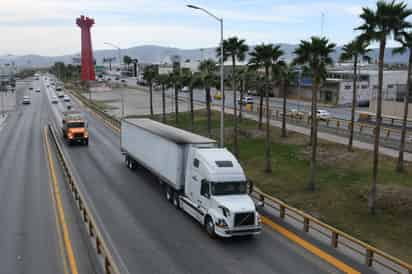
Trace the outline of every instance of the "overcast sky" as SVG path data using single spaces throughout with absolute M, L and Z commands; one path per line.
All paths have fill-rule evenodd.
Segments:
M 376 0 L 331 0 L 327 1 L 295 0 L 171 0 L 0 0 L 0 55 L 9 54 L 19 55 L 24 54 L 59 55 L 75 53 L 80 51 L 80 30 L 75 24 L 75 19 L 81 14 L 93 17 L 96 23 L 92 30 L 93 49 L 108 49 L 104 42 L 112 42 L 123 48 L 147 44 L 185 48 L 215 47 L 219 40 L 219 27 L 217 22 L 198 11 L 186 8 L 186 4 L 195 4 L 209 9 L 225 19 L 225 37 L 236 35 L 247 40 L 248 44 L 257 44 L 262 42 L 281 43 L 296 43 L 313 35 L 321 35 L 322 12 L 324 16 L 324 34 L 340 46 L 353 38 L 355 34 L 353 28 L 360 24 L 359 15 L 363 6 L 375 7 Z M 412 5 L 412 0 L 408 1 Z

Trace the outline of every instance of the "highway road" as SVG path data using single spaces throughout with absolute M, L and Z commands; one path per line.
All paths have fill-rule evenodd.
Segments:
M 49 111 L 48 102 L 42 93 L 37 93 L 28 90 L 29 85 L 42 88 L 39 82 L 24 81 L 17 83 L 17 111 L 9 113 L 9 116 L 0 132 L 0 262 L 2 274 L 31 273 L 53 274 L 58 273 L 67 273 L 68 265 L 65 256 L 65 250 L 62 245 L 61 234 L 57 223 L 54 199 L 51 193 L 51 179 L 49 175 L 48 163 L 43 144 L 42 128 L 46 125 L 49 118 Z M 78 219 L 71 209 L 70 201 L 67 196 L 62 197 L 71 236 L 76 256 L 80 258 L 78 262 L 78 270 L 84 273 L 95 273 L 82 235 L 82 229 L 78 225 Z M 30 95 L 32 99 L 31 105 L 21 105 L 23 95 Z M 61 181 L 61 174 L 57 172 L 57 176 Z M 64 188 L 60 195 L 65 195 Z
M 120 152 L 119 137 L 113 130 L 108 128 L 100 119 L 88 112 L 84 113 L 88 121 L 90 137 L 89 146 L 72 146 L 64 145 L 64 151 L 73 169 L 75 177 L 90 204 L 98 223 L 122 270 L 129 273 L 341 273 L 341 271 L 328 263 L 321 257 L 288 240 L 270 228 L 265 226 L 262 234 L 253 238 L 218 240 L 210 239 L 199 224 L 181 211 L 177 210 L 164 199 L 163 193 L 156 179 L 145 170 L 132 171 L 126 168 L 123 158 Z M 54 115 L 59 119 L 58 111 L 65 108 L 60 105 L 52 105 Z M 364 273 L 369 273 L 359 265 L 355 264 Z M 73 102 L 75 108 L 82 109 L 77 103 Z

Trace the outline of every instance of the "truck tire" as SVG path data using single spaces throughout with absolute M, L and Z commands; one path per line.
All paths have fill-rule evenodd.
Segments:
M 167 201 L 172 202 L 173 196 L 173 191 L 166 183 L 165 188 L 165 196 Z
M 211 238 L 215 238 L 216 236 L 215 231 L 215 227 L 213 221 L 213 220 L 210 216 L 206 216 L 205 223 L 205 227 L 206 231 Z
M 180 199 L 179 195 L 180 196 L 178 192 L 176 191 L 174 191 L 173 194 L 173 199 L 172 201 L 174 206 L 178 209 L 180 209 Z

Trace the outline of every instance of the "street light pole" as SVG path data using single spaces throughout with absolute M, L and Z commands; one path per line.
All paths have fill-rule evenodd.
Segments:
M 209 11 L 203 8 L 193 5 L 187 5 L 188 8 L 190 8 L 203 11 L 203 12 L 212 17 L 220 23 L 220 43 L 221 57 L 219 61 L 220 61 L 220 84 L 222 96 L 221 113 L 220 120 L 220 147 L 224 148 L 224 121 L 225 101 L 224 80 L 224 76 L 223 49 L 223 18 L 220 18 L 215 15 Z
M 119 69 L 121 72 L 121 48 L 114 44 L 108 42 L 104 42 L 104 44 L 111 46 L 117 49 L 118 50 L 119 62 Z M 123 89 L 121 92 L 121 120 L 124 116 L 124 98 Z

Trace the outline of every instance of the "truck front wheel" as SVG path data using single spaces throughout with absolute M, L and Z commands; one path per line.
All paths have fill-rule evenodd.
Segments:
M 209 216 L 207 216 L 205 222 L 205 228 L 207 232 L 211 238 L 215 238 L 216 236 L 215 232 L 215 228 L 212 218 Z
M 165 194 L 166 200 L 170 202 L 172 201 L 173 193 L 171 188 L 166 184 L 165 187 Z
M 174 191 L 173 194 L 173 205 L 178 209 L 180 208 L 179 193 L 176 191 Z

